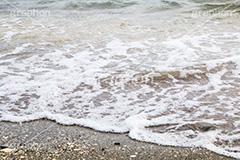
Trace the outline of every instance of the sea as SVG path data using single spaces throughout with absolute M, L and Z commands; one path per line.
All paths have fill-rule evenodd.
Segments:
M 87 127 L 104 132 L 127 133 L 130 138 L 138 140 L 168 146 L 201 147 L 223 155 L 240 159 L 240 1 L 228 0 L 20 0 L 1 0 L 0 5 L 0 121 L 23 122 L 41 119 L 48 119 L 64 125 L 77 125 Z

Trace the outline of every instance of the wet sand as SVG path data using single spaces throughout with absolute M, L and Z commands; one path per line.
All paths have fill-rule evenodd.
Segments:
M 31 122 L 21 123 L 0 122 L 0 146 L 7 146 L 14 150 L 10 153 L 7 153 L 2 150 L 0 152 L 1 159 L 40 159 L 83 159 L 87 160 L 92 159 L 123 159 L 121 160 L 130 159 L 141 159 L 146 160 L 151 159 L 156 160 L 160 159 L 173 160 L 178 160 L 182 159 L 187 160 L 197 159 L 218 160 L 229 160 L 233 158 L 225 157 L 214 153 L 205 149 L 199 148 L 191 148 L 175 147 L 161 146 L 154 144 L 136 141 L 129 138 L 127 133 L 119 134 L 99 132 L 88 128 L 77 126 L 64 126 L 48 120 L 39 120 Z

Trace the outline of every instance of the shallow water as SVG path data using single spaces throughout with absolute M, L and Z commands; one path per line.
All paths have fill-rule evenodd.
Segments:
M 239 4 L 232 1 L 217 1 L 183 0 L 179 1 L 153 0 L 145 2 L 141 0 L 66 1 L 49 0 L 35 1 L 4 1 L 0 5 L 0 117 L 0 121 L 27 121 L 42 118 L 47 118 L 63 124 L 77 124 L 93 128 L 101 131 L 120 132 L 128 132 L 131 138 L 164 145 L 203 147 L 224 155 L 240 158 L 240 106 L 239 102 L 240 80 L 239 74 L 240 70 L 239 60 L 240 56 L 240 30 L 238 10 Z

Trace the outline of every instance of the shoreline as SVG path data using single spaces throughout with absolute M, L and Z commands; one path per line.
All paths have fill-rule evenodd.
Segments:
M 227 157 L 202 148 L 193 148 L 177 147 L 165 146 L 134 140 L 128 137 L 128 133 L 107 133 L 94 130 L 89 128 L 76 125 L 70 125 L 68 126 L 59 124 L 54 121 L 43 119 L 20 123 L 8 122 L 0 122 L 0 146 L 7 146 L 14 151 L 7 153 L 0 149 L 0 156 L 4 159 L 57 159 L 111 159 L 155 159 L 168 159 L 166 160 L 175 159 L 202 159 L 225 160 L 233 160 L 234 158 Z

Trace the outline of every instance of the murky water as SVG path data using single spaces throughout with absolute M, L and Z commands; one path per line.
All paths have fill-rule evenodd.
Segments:
M 146 2 L 142 0 L 133 0 L 69 1 L 65 0 L 11 1 L 3 0 L 0 5 L 0 121 L 27 121 L 42 118 L 47 118 L 63 124 L 77 124 L 93 128 L 101 131 L 122 132 L 128 132 L 131 138 L 164 145 L 183 146 L 200 146 L 224 155 L 240 158 L 240 106 L 239 102 L 240 82 L 240 50 L 239 3 L 232 3 L 235 1 L 217 1 L 183 0 L 179 1 L 151 0 Z

